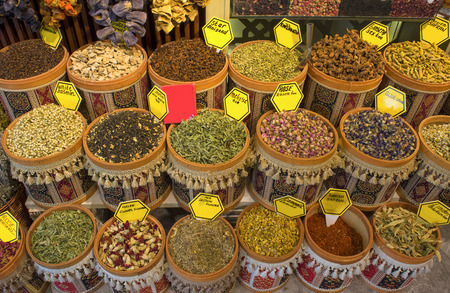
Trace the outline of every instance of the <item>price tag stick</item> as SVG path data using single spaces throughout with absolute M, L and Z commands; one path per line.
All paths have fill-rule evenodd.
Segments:
M 331 226 L 337 221 L 338 217 L 343 215 L 352 204 L 350 197 L 347 190 L 330 188 L 319 200 L 319 203 L 325 216 L 327 227 Z

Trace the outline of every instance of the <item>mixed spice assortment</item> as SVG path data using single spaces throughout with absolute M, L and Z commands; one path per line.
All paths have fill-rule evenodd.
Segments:
M 68 261 L 76 257 L 85 250 L 93 236 L 94 226 L 90 217 L 84 213 L 78 210 L 58 210 L 53 212 L 45 218 L 36 228 L 31 235 L 31 250 L 34 256 L 40 261 L 51 264 L 56 264 Z
M 317 116 L 310 113 L 302 109 L 295 111 L 285 111 L 272 113 L 262 120 L 260 130 L 263 141 L 278 152 L 295 157 L 304 158 L 318 157 L 327 154 L 334 146 L 334 134 L 330 126 Z
M 53 68 L 62 61 L 64 54 L 64 48 L 61 46 L 56 50 L 47 45 L 40 39 L 34 39 L 15 43 L 9 46 L 7 50 L 0 52 L 0 79 L 15 80 L 29 78 L 46 72 Z
M 15 256 L 20 245 L 20 239 L 14 242 L 4 242 L 0 239 L 0 270 L 4 268 L 14 257 Z
M 339 12 L 339 7 L 342 0 L 310 0 L 306 1 L 302 0 L 292 0 L 290 6 L 289 11 L 289 15 L 296 16 L 294 15 L 303 16 L 337 16 Z
M 283 15 L 287 14 L 289 7 L 290 0 L 280 0 L 276 1 L 268 0 L 262 0 L 257 1 L 251 0 L 234 0 L 234 13 L 237 15 Z
M 182 269 L 192 274 L 203 275 L 213 273 L 225 267 L 232 260 L 235 250 L 235 240 L 229 226 L 220 219 L 216 219 L 212 221 L 202 221 L 189 216 L 173 227 L 168 243 L 169 252 L 176 265 Z
M 434 252 L 439 257 L 437 247 L 440 242 L 437 231 L 438 230 L 437 226 L 428 223 L 417 217 L 416 214 L 401 207 L 397 207 L 393 208 L 384 206 L 381 211 L 376 212 L 374 215 L 376 232 L 386 241 L 388 247 L 408 256 L 417 257 L 421 257 L 426 256 Z
M 208 109 L 202 109 L 197 112 L 197 115 L 190 119 L 184 121 L 172 129 L 169 138 L 171 146 L 178 155 L 189 161 L 202 164 L 214 164 L 223 163 L 235 157 L 243 148 L 248 134 L 244 124 L 231 119 L 227 117 L 220 111 L 212 111 Z
M 122 44 L 115 45 L 109 42 L 99 41 L 88 45 L 85 49 L 75 51 L 70 57 L 71 64 L 68 69 L 75 75 L 85 79 L 100 81 L 117 79 L 125 76 L 138 68 L 142 63 L 144 59 L 143 53 L 135 47 L 128 48 L 126 45 Z
M 340 217 L 338 219 L 335 223 L 329 227 L 327 227 L 326 222 L 325 215 L 321 214 L 315 214 L 307 219 L 307 228 L 315 244 L 324 250 L 332 254 L 340 256 L 350 256 L 355 255 L 363 251 L 363 245 L 362 236 L 358 233 Z
M 391 10 L 390 15 L 396 17 L 433 17 L 436 13 L 440 6 L 441 1 L 437 0 L 413 0 L 415 1 L 407 0 L 392 0 L 392 6 Z
M 259 205 L 252 208 L 245 213 L 239 223 L 239 233 L 244 243 L 252 250 L 260 255 L 272 257 L 279 257 L 291 252 L 298 243 L 300 236 L 300 230 L 297 221 L 267 209 L 260 205 Z
M 398 160 L 406 158 L 414 153 L 417 144 L 415 136 L 409 126 L 399 117 L 394 118 L 389 114 L 380 112 L 374 109 L 361 111 L 350 115 L 345 121 L 343 127 L 343 131 L 348 141 L 355 147 L 362 152 L 372 157 L 387 160 Z
M 121 222 L 115 219 L 103 234 L 100 240 L 98 253 L 101 261 L 109 267 L 122 271 L 138 269 L 150 263 L 156 256 L 160 250 L 163 241 L 160 229 L 157 225 L 151 222 L 146 219 L 142 221 Z
M 192 82 L 207 79 L 219 73 L 224 67 L 226 62 L 224 53 L 206 45 L 200 38 L 193 39 L 183 39 L 168 43 L 156 49 L 150 57 L 150 67 L 159 75 L 170 80 L 185 82 Z
M 294 78 L 300 74 L 302 70 L 299 66 L 303 58 L 303 54 L 296 49 L 292 50 L 278 45 L 274 42 L 267 41 L 263 41 L 245 45 L 235 49 L 231 56 L 231 63 L 236 71 L 251 79 L 264 82 L 278 82 L 290 80 Z
M 425 143 L 428 146 L 441 157 L 450 162 L 450 123 L 444 123 L 442 124 L 432 124 L 424 126 L 422 130 L 422 135 Z
M 383 58 L 381 53 L 377 51 L 377 47 L 368 43 L 360 38 L 358 31 L 352 30 L 343 36 L 335 35 L 334 37 L 326 35 L 323 39 L 313 45 L 311 53 L 311 59 L 310 61 L 315 68 L 324 73 L 335 78 L 348 81 L 365 81 L 377 78 L 383 75 L 385 71 Z
M 41 158 L 64 150 L 74 144 L 76 140 L 80 138 L 84 128 L 82 117 L 75 112 L 54 104 L 47 104 L 31 111 L 20 117 L 15 125 L 9 130 L 7 141 L 7 146 L 10 151 L 19 157 L 30 158 Z
M 435 44 L 432 45 L 426 42 L 406 41 L 407 42 L 395 43 L 388 47 L 385 52 L 386 58 L 390 65 L 402 73 L 414 79 L 421 81 L 432 83 L 441 83 L 450 81 L 450 57 L 441 49 Z
M 164 135 L 163 128 L 163 124 L 157 120 L 154 116 L 146 113 L 131 111 L 118 111 L 103 117 L 92 127 L 86 137 L 86 142 L 89 150 L 98 158 L 104 161 L 112 163 L 123 163 L 137 160 L 142 158 L 153 151 L 160 143 Z

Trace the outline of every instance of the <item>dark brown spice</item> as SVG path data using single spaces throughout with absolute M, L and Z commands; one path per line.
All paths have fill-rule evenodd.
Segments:
M 104 117 L 97 124 L 92 127 L 87 136 L 87 144 L 88 148 L 96 157 L 107 162 L 114 163 L 123 163 L 137 160 L 142 158 L 154 150 L 158 145 L 163 137 L 163 125 L 154 116 L 144 113 L 140 113 L 132 111 L 120 111 Z
M 64 53 L 63 47 L 61 45 L 56 51 L 44 43 L 39 39 L 33 39 L 17 43 L 11 45 L 8 50 L 0 53 L 0 79 L 13 80 L 22 79 L 32 77 L 46 72 L 55 67 L 63 59 Z
M 351 256 L 362 252 L 363 246 L 362 237 L 340 217 L 338 219 L 335 224 L 328 227 L 326 225 L 325 216 L 322 214 L 315 214 L 307 219 L 307 228 L 314 242 L 322 249 L 332 254 L 340 256 Z
M 171 80 L 186 82 L 199 81 L 216 75 L 225 66 L 225 56 L 223 52 L 217 53 L 216 49 L 209 47 L 199 38 L 190 40 L 180 40 L 169 43 L 161 47 L 156 49 L 150 58 L 150 65 L 155 72 L 161 76 Z

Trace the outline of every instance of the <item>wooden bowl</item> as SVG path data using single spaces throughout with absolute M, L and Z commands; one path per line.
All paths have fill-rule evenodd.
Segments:
M 450 171 L 450 161 L 446 160 L 440 156 L 425 143 L 422 132 L 424 127 L 431 124 L 445 124 L 443 123 L 450 124 L 450 116 L 442 115 L 438 115 L 436 116 L 431 116 L 423 120 L 420 124 L 418 128 L 418 134 L 421 142 L 420 147 L 421 151 L 433 161 L 440 166 Z

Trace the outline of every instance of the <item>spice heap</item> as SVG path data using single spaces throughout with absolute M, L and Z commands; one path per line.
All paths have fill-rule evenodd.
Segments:
M 10 162 L 3 149 L 4 148 L 0 148 L 0 208 L 7 204 L 9 200 L 13 197 L 18 187 L 18 181 L 12 179 L 10 168 Z M 3 130 L 0 134 L 1 138 L 3 134 Z
M 225 65 L 225 55 L 221 52 L 217 53 L 216 49 L 208 46 L 199 38 L 189 40 L 181 39 L 167 44 L 156 49 L 150 57 L 150 66 L 157 74 L 165 78 L 172 80 L 184 82 L 190 82 L 202 80 L 212 77 L 221 71 Z
M 339 15 L 342 16 L 389 16 L 392 4 L 392 1 L 382 0 L 342 0 L 339 9 Z
M 302 158 L 308 158 L 322 156 L 329 152 L 334 146 L 334 135 L 332 129 L 322 120 L 317 116 L 309 113 L 302 109 L 298 109 L 300 110 L 287 112 L 283 111 L 279 113 L 275 112 L 264 119 L 261 123 L 261 134 L 264 142 L 265 142 L 278 152 L 295 157 Z
M 343 131 L 348 141 L 359 150 L 368 155 L 379 159 L 392 160 L 398 160 L 409 157 L 415 150 L 417 143 L 414 135 L 412 131 L 400 117 L 393 118 L 390 114 L 380 112 L 374 109 L 362 111 L 349 115 L 343 126 Z
M 99 42 L 101 41 L 88 45 L 85 49 L 75 51 L 70 58 L 71 64 L 68 69 L 74 74 L 82 78 L 98 81 L 117 79 L 125 76 L 138 68 L 142 64 L 144 57 L 141 51 L 134 47 L 127 48 L 124 44 L 116 46 L 108 42 Z
M 266 82 L 278 82 L 290 80 L 300 74 L 301 70 L 299 66 L 303 58 L 302 53 L 297 50 L 290 50 L 282 46 L 278 46 L 275 42 L 263 41 L 242 46 L 239 48 L 235 49 L 231 57 L 231 63 L 238 72 L 251 79 Z
M 235 5 L 234 12 L 237 15 L 286 15 L 288 11 L 289 7 L 289 0 L 280 0 L 276 1 L 268 0 L 262 0 L 257 1 L 251 0 L 235 0 L 234 7 Z
M 441 242 L 438 237 L 437 228 L 435 225 L 427 223 L 416 216 L 416 214 L 400 207 L 393 208 L 384 206 L 381 211 L 374 214 L 376 232 L 386 241 L 388 247 L 408 256 L 417 257 L 426 256 L 434 252 L 439 256 L 437 249 L 437 245 Z
M 157 120 L 153 115 L 132 111 L 119 111 L 103 117 L 90 129 L 86 140 L 88 148 L 96 157 L 104 161 L 112 163 L 123 163 L 137 160 L 142 158 L 153 151 L 160 143 L 164 135 L 162 123 Z
M 293 248 L 297 245 L 300 237 L 300 232 L 297 221 L 269 210 L 259 205 L 252 208 L 245 213 L 239 223 L 239 232 L 245 244 L 252 250 L 260 255 L 272 257 L 279 257 L 291 252 Z
M 17 156 L 27 158 L 38 158 L 47 156 L 64 150 L 74 144 L 76 140 L 80 138 L 84 128 L 82 117 L 75 112 L 54 104 L 47 104 L 31 111 L 20 117 L 16 124 L 12 127 L 8 135 L 7 142 L 8 149 Z
M 396 17 L 434 17 L 436 13 L 440 6 L 441 1 L 435 0 L 413 0 L 415 1 L 407 0 L 392 0 L 392 7 L 390 15 Z
M 90 242 L 93 235 L 93 223 L 90 217 L 84 213 L 78 210 L 58 210 L 53 212 L 42 221 L 33 232 L 31 236 L 31 250 L 34 256 L 40 261 L 51 264 L 55 264 L 65 262 L 77 257 L 80 253 L 84 251 Z
M 235 240 L 230 229 L 222 220 L 218 219 L 211 221 L 199 221 L 190 216 L 172 228 L 173 230 L 168 241 L 168 246 L 169 252 L 176 265 L 188 272 L 193 274 L 202 275 L 213 273 L 223 268 L 230 262 L 233 257 L 235 249 Z
M 425 143 L 435 152 L 440 156 L 446 160 L 450 161 L 450 123 L 445 123 L 443 124 L 436 124 L 426 125 L 422 130 L 422 135 Z
M 425 42 L 413 42 L 407 41 L 405 42 L 392 44 L 385 52 L 386 58 L 390 65 L 402 73 L 414 79 L 431 83 L 441 83 L 450 81 L 450 57 L 441 49 L 435 44 L 431 45 Z
M 150 263 L 158 253 L 161 247 L 162 243 L 161 231 L 157 225 L 146 220 L 140 221 L 122 222 L 114 220 L 111 225 L 106 230 L 102 236 L 99 245 L 99 256 L 101 261 L 106 265 L 117 270 L 121 271 L 138 269 Z
M 18 249 L 20 245 L 20 239 L 16 241 L 11 243 L 12 242 L 4 242 L 0 239 L 0 270 L 4 268 L 13 258 L 15 256 Z
M 339 12 L 339 6 L 342 0 L 311 0 L 307 1 L 301 0 L 293 0 L 290 6 L 289 15 L 308 16 L 337 16 Z
M 350 256 L 355 255 L 363 251 L 363 243 L 361 235 L 359 234 L 340 217 L 338 219 L 335 223 L 329 227 L 327 227 L 325 217 L 323 214 L 315 214 L 307 219 L 307 228 L 315 244 L 324 250 L 332 254 L 340 256 Z
M 8 49 L 0 53 L 0 79 L 15 80 L 29 78 L 46 72 L 53 68 L 62 61 L 64 54 L 64 50 L 61 45 L 56 51 L 47 45 L 40 39 L 29 40 L 11 44 Z
M 197 115 L 190 119 L 184 121 L 180 124 L 172 129 L 169 139 L 172 147 L 177 154 L 189 161 L 202 164 L 216 164 L 225 162 L 236 156 L 243 148 L 248 135 L 245 126 L 241 123 L 227 117 L 220 111 L 212 111 L 208 109 L 199 110 Z
M 335 78 L 348 81 L 364 81 L 378 78 L 384 74 L 384 62 L 381 53 L 377 51 L 377 47 L 368 43 L 360 38 L 356 29 L 343 36 L 335 35 L 334 37 L 326 35 L 323 39 L 313 45 L 311 53 L 311 59 L 310 61 L 315 68 L 324 73 Z

